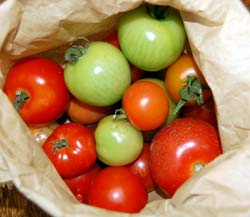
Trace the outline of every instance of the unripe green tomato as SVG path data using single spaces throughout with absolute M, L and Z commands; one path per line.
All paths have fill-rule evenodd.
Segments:
M 66 84 L 70 92 L 79 100 L 85 103 L 95 106 L 109 106 L 114 104 L 120 100 L 126 88 L 130 85 L 131 81 L 131 76 L 129 64 L 122 52 L 119 49 L 107 42 L 95 41 L 96 42 L 91 42 L 86 46 L 84 54 L 75 62 L 71 63 L 67 63 L 64 75 Z
M 131 125 L 128 120 L 123 118 L 119 118 L 119 116 L 114 117 L 114 115 L 108 115 L 99 121 L 99 122 L 94 135 L 96 143 L 96 149 L 98 158 L 104 163 L 111 166 L 121 166 L 126 165 L 134 161 L 140 154 L 143 148 L 143 137 L 142 132 L 138 130 Z

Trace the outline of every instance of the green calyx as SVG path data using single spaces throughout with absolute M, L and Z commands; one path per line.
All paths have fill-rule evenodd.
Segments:
M 29 98 L 29 96 L 26 92 L 21 90 L 17 90 L 16 93 L 13 104 L 15 108 L 19 113 L 20 109 Z
M 85 54 L 88 48 L 89 44 L 89 40 L 87 38 L 83 37 L 79 37 L 75 40 L 84 40 L 86 43 L 83 45 L 74 45 L 75 41 L 72 42 L 70 47 L 65 51 L 65 53 L 64 57 L 67 62 L 71 64 L 75 64 L 79 59 L 80 58 Z
M 60 149 L 63 148 L 70 146 L 69 145 L 67 140 L 66 139 L 62 139 L 56 142 L 51 142 L 52 146 L 53 144 L 52 149 L 52 153 L 56 151 L 59 152 L 60 152 Z
M 181 99 L 178 103 L 174 111 L 174 114 L 177 114 L 178 112 L 184 105 L 187 101 L 191 101 L 195 100 L 196 101 L 198 105 L 202 105 L 204 103 L 202 93 L 204 92 L 202 91 L 208 88 L 208 87 L 201 84 L 198 77 L 196 76 L 188 76 L 187 78 L 186 85 L 179 90 L 179 93 L 181 97 Z
M 166 16 L 166 12 L 169 7 L 169 6 L 153 5 L 147 4 L 146 7 L 149 14 L 153 17 L 159 20 L 162 19 L 164 19 Z

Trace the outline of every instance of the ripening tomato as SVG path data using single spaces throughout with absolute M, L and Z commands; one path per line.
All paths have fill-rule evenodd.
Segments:
M 27 125 L 44 125 L 56 121 L 66 110 L 70 101 L 70 94 L 64 82 L 64 70 L 60 65 L 53 61 L 48 59 L 37 57 L 29 57 L 31 58 L 26 58 L 19 61 L 11 68 L 6 77 L 3 89 L 6 94 Z
M 94 206 L 104 208 L 110 210 L 131 213 L 136 213 L 140 211 L 147 204 L 148 198 L 148 194 L 140 178 L 133 174 L 127 167 L 123 166 L 110 166 L 101 170 L 96 176 L 90 188 L 88 198 L 89 198 L 88 203 Z
M 132 125 L 136 127 L 137 129 L 146 131 L 149 130 L 153 130 L 161 126 L 167 118 L 169 110 L 169 105 L 168 98 L 164 90 L 158 85 L 153 82 L 149 81 L 139 81 L 139 80 L 128 87 L 124 93 L 122 100 L 122 105 L 125 112 L 128 118 Z
M 209 88 L 205 79 L 194 60 L 192 55 L 183 54 L 172 64 L 166 69 L 165 78 L 165 82 L 168 92 L 177 105 L 179 111 L 183 105 L 188 106 L 197 104 L 201 104 L 205 101 L 209 99 L 212 95 L 210 88 Z
M 180 116 L 183 117 L 191 117 L 201 119 L 210 123 L 216 127 L 217 129 L 217 119 L 215 109 L 214 102 L 213 98 L 212 98 L 208 100 L 201 105 L 187 106 L 182 108 Z
M 197 173 L 207 164 L 213 160 L 222 153 L 220 140 L 218 132 L 214 126 L 202 120 L 188 117 L 178 119 L 161 129 L 155 136 L 152 141 L 150 149 L 150 165 L 152 176 L 157 186 L 170 196 L 173 196 L 177 189 L 182 185 L 192 176 Z
M 147 190 L 147 192 L 150 192 L 154 190 L 154 184 L 150 169 L 149 164 L 150 145 L 150 143 L 146 142 L 144 142 L 143 149 L 141 153 L 137 159 L 135 161 L 128 165 L 129 168 L 131 172 L 141 178 Z
M 94 165 L 82 174 L 78 176 L 71 178 L 67 178 L 63 179 L 66 184 L 70 189 L 76 198 L 80 203 L 87 203 L 88 201 L 88 193 L 90 186 L 92 183 L 94 179 L 97 174 L 101 169 L 101 168 L 96 162 Z
M 72 121 L 77 122 L 83 124 L 92 124 L 98 121 L 105 116 L 112 113 L 113 109 L 113 106 L 107 106 L 103 107 L 90 105 L 80 101 L 74 97 L 72 97 L 68 108 L 66 112 L 68 116 Z
M 116 47 L 120 49 L 120 47 L 118 39 L 118 34 L 116 29 L 115 31 L 114 31 L 105 38 L 104 37 L 104 41 L 105 41 L 112 44 Z
M 81 174 L 90 168 L 96 161 L 96 155 L 95 142 L 93 136 L 86 126 L 85 126 L 78 123 L 70 122 L 61 125 L 55 129 L 51 135 L 47 139 L 44 143 L 42 147 L 45 152 L 57 170 L 61 177 L 65 178 L 69 178 L 77 176 Z

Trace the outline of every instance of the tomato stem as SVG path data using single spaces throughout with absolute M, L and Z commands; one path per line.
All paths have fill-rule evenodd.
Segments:
M 124 109 L 122 108 L 117 109 L 115 110 L 115 114 L 113 116 L 114 121 L 116 119 L 128 119 Z
M 65 51 L 65 55 L 64 56 L 65 60 L 71 64 L 75 64 L 79 59 L 79 58 L 83 56 L 87 50 L 90 42 L 89 41 L 88 39 L 82 36 L 81 36 L 76 39 L 76 40 L 71 43 L 71 47 L 70 47 Z M 74 45 L 75 42 L 79 40 L 84 40 L 86 43 L 83 45 Z
M 187 78 L 186 85 L 179 90 L 179 92 L 181 99 L 178 103 L 174 111 L 174 114 L 177 114 L 187 101 L 189 101 L 196 100 L 196 101 L 198 105 L 202 105 L 204 103 L 203 96 L 202 97 L 203 90 L 209 88 L 206 86 L 201 84 L 198 77 L 196 76 L 188 76 Z
M 61 148 L 68 147 L 69 145 L 67 140 L 66 139 L 62 139 L 56 142 L 51 142 L 52 146 L 53 144 L 52 149 L 52 154 L 54 151 L 58 151 L 59 152 Z
M 196 173 L 200 172 L 205 165 L 203 163 L 199 162 L 200 163 L 195 163 L 193 167 L 193 171 Z
M 147 8 L 148 13 L 153 17 L 159 20 L 162 19 L 164 19 L 166 16 L 166 12 L 169 7 L 169 6 L 153 5 L 147 4 L 146 8 Z
M 22 107 L 25 102 L 29 99 L 29 95 L 25 92 L 21 90 L 17 90 L 16 93 L 13 104 L 16 110 L 19 112 L 21 107 Z

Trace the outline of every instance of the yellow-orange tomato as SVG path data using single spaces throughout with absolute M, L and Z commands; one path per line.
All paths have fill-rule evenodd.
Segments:
M 100 119 L 113 111 L 113 106 L 101 107 L 93 106 L 82 102 L 75 98 L 72 98 L 70 104 L 66 113 L 72 121 L 77 122 L 83 124 L 91 124 L 96 122 L 100 120 Z
M 43 145 L 43 144 L 48 137 L 53 131 L 55 128 L 59 126 L 60 125 L 56 122 L 53 122 L 53 123 L 41 126 L 29 126 L 30 131 L 33 136 L 34 137 L 36 142 L 41 145 Z
M 173 100 L 177 103 L 181 100 L 181 97 L 179 92 L 181 88 L 182 88 L 187 85 L 187 80 L 188 76 L 194 76 L 198 78 L 201 85 L 207 87 L 207 89 L 203 89 L 202 96 L 204 102 L 212 96 L 211 90 L 209 88 L 205 79 L 194 60 L 192 55 L 189 55 L 183 54 L 171 65 L 166 69 L 165 80 L 166 87 Z M 190 101 L 186 101 L 185 105 L 193 105 L 197 104 L 197 103 L 194 97 Z

